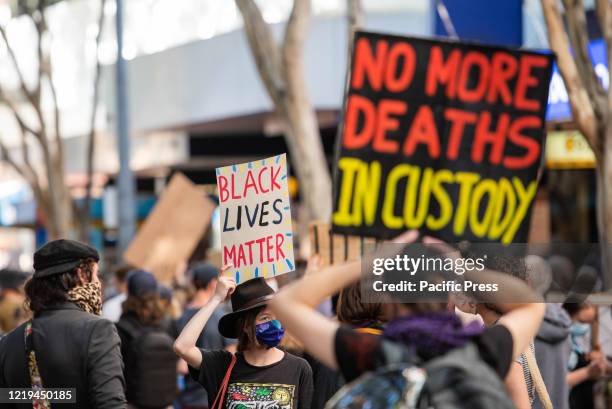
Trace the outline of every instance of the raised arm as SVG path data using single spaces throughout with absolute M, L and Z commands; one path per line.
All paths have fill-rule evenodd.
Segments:
M 517 409 L 531 409 L 531 405 L 527 385 L 524 377 L 522 365 L 514 361 L 511 365 L 508 373 L 504 381 L 505 386 L 509 396 L 514 403 Z
M 530 288 L 524 281 L 510 275 L 487 269 L 481 270 L 474 269 L 465 273 L 464 278 L 477 283 L 497 283 L 503 290 L 503 295 L 495 292 L 474 292 L 470 294 L 475 297 L 477 302 L 492 303 L 502 315 L 497 324 L 505 326 L 513 337 L 513 358 L 517 359 L 527 348 L 536 335 L 543 319 L 546 305 L 542 303 L 542 297 Z M 437 248 L 448 257 L 458 253 L 446 244 L 434 238 L 424 237 L 424 243 Z M 509 300 L 516 300 L 516 303 L 508 303 Z
M 319 273 L 309 275 L 283 288 L 269 306 L 292 334 L 302 342 L 310 353 L 330 368 L 338 368 L 333 344 L 339 324 L 319 314 L 314 308 L 324 298 L 335 293 L 361 277 L 361 261 L 355 261 L 322 269 Z M 498 304 L 500 300 L 493 296 L 483 301 L 497 304 L 504 315 L 500 321 L 511 333 L 513 340 L 513 357 L 518 357 L 527 347 L 531 339 L 535 336 L 544 315 L 544 305 L 537 303 L 538 297 L 524 282 L 506 274 L 486 270 L 468 277 L 473 281 L 483 283 L 502 282 L 505 290 L 522 295 L 516 298 L 524 300 L 527 293 L 535 303 Z M 406 244 L 414 242 L 418 236 L 417 231 L 408 231 L 393 242 Z M 442 250 L 450 248 L 436 239 L 425 238 L 423 243 L 443 246 Z
M 338 368 L 334 346 L 334 340 L 339 324 L 327 318 L 315 310 L 315 306 L 327 297 L 338 292 L 345 287 L 359 279 L 361 275 L 361 260 L 340 264 L 322 269 L 318 272 L 310 274 L 295 282 L 283 288 L 268 305 L 289 331 L 303 343 L 311 354 L 327 366 L 334 369 Z M 415 231 L 410 231 L 395 239 L 399 243 L 410 243 L 415 241 L 419 233 Z
M 202 356 L 201 351 L 197 348 L 196 343 L 204 327 L 219 304 L 229 295 L 234 291 L 236 284 L 234 279 L 227 277 L 220 277 L 214 294 L 207 304 L 199 310 L 183 329 L 174 343 L 174 351 L 193 368 L 200 368 L 202 361 Z

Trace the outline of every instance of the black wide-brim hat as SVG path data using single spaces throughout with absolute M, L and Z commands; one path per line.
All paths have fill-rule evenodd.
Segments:
M 245 312 L 264 306 L 274 297 L 275 292 L 266 282 L 264 278 L 255 278 L 238 285 L 231 296 L 232 312 L 225 315 L 219 320 L 218 329 L 220 334 L 227 338 L 238 338 L 240 328 L 237 327 L 239 317 L 243 316 Z

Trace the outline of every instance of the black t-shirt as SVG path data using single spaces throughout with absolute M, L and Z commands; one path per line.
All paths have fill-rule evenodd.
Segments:
M 329 368 L 313 357 L 308 354 L 304 354 L 304 359 L 310 364 L 313 373 L 314 391 L 311 407 L 313 409 L 323 409 L 326 403 L 338 390 L 344 383 L 338 371 Z
M 339 368 L 346 381 L 350 382 L 365 372 L 374 370 L 387 364 L 383 348 L 383 343 L 392 342 L 381 337 L 357 332 L 347 327 L 340 327 L 336 333 L 335 342 L 335 352 Z M 503 326 L 497 325 L 486 329 L 481 335 L 473 339 L 482 358 L 502 379 L 506 376 L 512 362 L 513 341 L 510 332 Z
M 225 408 L 237 408 L 240 403 L 246 408 L 255 407 L 264 407 L 274 409 L 310 409 L 313 390 L 312 370 L 305 360 L 285 352 L 283 358 L 278 362 L 265 366 L 254 366 L 246 362 L 242 353 L 235 354 L 237 359 L 231 374 L 224 403 Z M 213 404 L 231 361 L 231 353 L 224 351 L 216 351 L 202 350 L 202 363 L 200 369 L 189 367 L 192 377 L 200 383 L 208 392 L 209 408 Z
M 232 340 L 224 337 L 218 332 L 218 323 L 221 317 L 230 311 L 226 304 L 222 304 L 213 311 L 213 312 L 196 342 L 196 347 L 207 350 L 220 350 L 224 349 L 228 346 L 236 343 L 236 340 Z M 189 375 L 184 376 L 185 385 L 183 390 L 182 390 L 178 399 L 183 405 L 196 406 L 206 406 L 208 401 L 208 394 L 200 384 L 192 379 Z M 174 323 L 173 328 L 174 330 L 173 337 L 177 338 L 187 324 L 201 308 L 187 308 L 180 317 Z

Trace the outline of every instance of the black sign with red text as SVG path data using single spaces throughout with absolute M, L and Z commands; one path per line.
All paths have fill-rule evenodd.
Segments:
M 336 166 L 333 223 L 334 232 L 354 235 L 390 238 L 407 229 L 416 229 L 449 241 L 464 240 L 509 243 L 526 241 L 531 207 L 537 188 L 537 175 L 542 156 L 545 112 L 553 60 L 551 55 L 489 46 L 358 32 L 355 37 L 348 91 L 346 98 Z

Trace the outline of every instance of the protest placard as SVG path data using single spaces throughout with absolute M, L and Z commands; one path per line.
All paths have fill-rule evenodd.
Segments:
M 458 42 L 431 40 L 358 32 L 355 38 L 349 83 L 338 146 L 334 193 L 333 231 L 344 234 L 390 238 L 407 229 L 416 229 L 449 241 L 464 240 L 509 243 L 526 241 L 531 205 L 537 189 L 537 173 L 541 164 L 544 120 L 552 62 L 551 55 Z
M 251 162 L 233 165 L 216 169 L 220 203 L 221 252 L 222 264 L 233 266 L 230 272 L 238 283 L 257 277 L 271 277 L 294 271 L 294 259 L 291 214 L 288 190 L 288 170 L 285 153 L 274 157 Z
M 172 178 L 153 209 L 124 254 L 126 262 L 137 267 L 152 272 L 160 282 L 169 284 L 181 266 L 185 267 L 196 246 L 205 233 L 216 205 L 209 199 L 184 175 L 177 172 Z
M 368 237 L 363 237 L 334 234 L 333 235 L 330 222 L 316 221 L 309 224 L 309 235 L 311 250 L 311 254 L 319 256 L 320 267 L 325 267 L 331 265 L 359 259 L 362 255 L 375 248 L 376 240 Z

